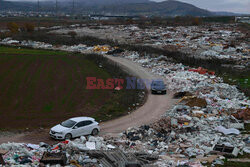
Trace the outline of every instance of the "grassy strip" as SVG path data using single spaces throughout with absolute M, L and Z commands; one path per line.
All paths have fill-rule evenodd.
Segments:
M 230 161 L 226 161 L 225 160 L 224 165 L 215 165 L 215 167 L 249 167 L 250 165 L 250 163 L 248 162 L 236 162 Z
M 53 51 L 49 50 L 35 49 L 19 48 L 14 47 L 10 47 L 4 46 L 6 47 L 0 47 L 0 54 L 9 54 L 18 55 L 16 54 L 25 55 L 68 55 L 69 53 L 61 51 Z

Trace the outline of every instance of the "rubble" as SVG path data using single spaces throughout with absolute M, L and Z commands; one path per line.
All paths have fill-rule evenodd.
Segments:
M 232 155 L 236 157 L 238 154 L 240 150 L 237 148 L 229 146 L 223 145 L 215 145 L 212 152 L 215 153 L 221 154 L 223 155 L 227 155 L 231 156 Z
M 47 164 L 59 164 L 63 166 L 66 165 L 66 160 L 67 162 L 66 155 L 65 153 L 56 153 L 44 152 L 44 153 L 40 161 L 40 163 Z
M 136 25 L 109 25 L 102 25 L 98 26 L 98 29 L 91 29 L 91 27 L 85 27 L 73 29 L 80 36 L 89 35 L 100 38 L 105 39 L 115 40 L 122 44 L 140 44 L 148 46 L 152 46 L 157 48 L 161 48 L 169 50 L 180 51 L 184 53 L 188 56 L 205 59 L 219 59 L 232 60 L 236 61 L 238 65 L 240 65 L 245 69 L 249 64 L 249 44 L 247 40 L 243 41 L 239 41 L 238 39 L 242 39 L 247 35 L 237 30 L 237 24 L 207 24 L 209 25 L 189 26 L 179 26 L 175 27 L 165 26 L 149 26 L 143 30 Z M 73 30 L 71 29 L 58 29 L 60 30 L 53 31 L 53 33 L 64 34 Z
M 141 152 L 135 153 L 131 153 L 125 152 L 108 143 L 101 137 L 97 137 L 89 136 L 87 140 L 84 136 L 80 137 L 82 138 L 71 141 L 67 140 L 51 146 L 44 143 L 38 145 L 19 143 L 11 143 L 1 144 L 0 147 L 1 149 L 5 149 L 6 154 L 3 154 L 3 159 L 5 160 L 6 164 L 11 166 L 16 165 L 26 165 L 37 166 L 43 164 L 47 166 L 52 165 L 65 165 L 69 164 L 81 166 L 89 166 L 118 167 L 116 166 L 124 167 L 127 165 L 137 164 L 141 166 L 152 162 L 158 159 L 158 155 L 151 155 Z M 34 146 L 36 147 L 29 147 Z

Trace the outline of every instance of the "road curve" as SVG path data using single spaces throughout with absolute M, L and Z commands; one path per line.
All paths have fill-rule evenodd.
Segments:
M 164 113 L 174 105 L 176 104 L 176 100 L 171 97 L 173 97 L 173 93 L 169 91 L 168 91 L 167 95 L 152 95 L 150 92 L 144 105 L 139 108 L 135 111 L 130 114 L 101 124 L 101 134 L 112 134 L 119 133 L 125 130 L 130 127 L 139 126 L 147 124 L 154 122 L 160 118 Z M 138 64 L 124 58 L 119 57 L 107 56 L 106 57 L 114 62 L 119 64 L 124 70 L 134 75 L 143 79 L 151 79 L 149 80 L 155 79 L 160 77 L 158 76 L 154 76 L 148 71 L 144 68 L 139 65 Z

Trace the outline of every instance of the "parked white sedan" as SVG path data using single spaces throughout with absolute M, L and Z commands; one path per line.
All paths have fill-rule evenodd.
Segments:
M 96 122 L 94 118 L 86 117 L 76 117 L 67 120 L 51 128 L 50 132 L 50 136 L 55 139 L 69 139 L 85 135 L 94 135 L 94 136 L 98 134 L 100 130 L 99 123 Z

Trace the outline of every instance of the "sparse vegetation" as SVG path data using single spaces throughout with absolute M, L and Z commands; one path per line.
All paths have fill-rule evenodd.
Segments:
M 25 23 L 25 27 L 24 25 L 25 31 L 29 32 L 33 32 L 35 28 L 35 26 L 31 23 Z
M 12 33 L 17 33 L 19 31 L 19 27 L 15 22 L 11 22 L 7 24 L 7 26 L 8 30 Z
M 193 17 L 192 25 L 193 25 L 197 26 L 201 24 L 201 18 L 195 17 L 194 19 Z

